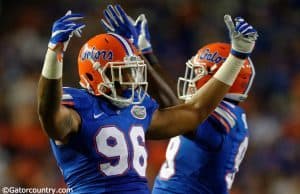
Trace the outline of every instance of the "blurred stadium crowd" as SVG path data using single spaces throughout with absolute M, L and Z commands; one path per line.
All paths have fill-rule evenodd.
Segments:
M 0 186 L 49 187 L 64 187 L 62 177 L 51 153 L 48 140 L 41 128 L 36 113 L 36 88 L 53 22 L 69 9 L 86 14 L 85 22 L 87 26 L 81 39 L 73 38 L 65 55 L 64 64 L 64 85 L 79 87 L 77 72 L 77 55 L 82 44 L 93 35 L 103 32 L 99 22 L 104 7 L 110 3 L 119 2 L 129 14 L 136 17 L 139 13 L 145 13 L 148 18 L 153 47 L 161 63 L 171 74 L 175 78 L 183 73 L 185 61 L 191 56 L 204 44 L 217 41 L 229 41 L 225 25 L 222 16 L 226 13 L 236 16 L 240 15 L 247 19 L 258 31 L 260 36 L 252 58 L 256 68 L 256 77 L 252 91 L 249 98 L 243 106 L 248 114 L 250 133 L 250 144 L 243 163 L 234 183 L 232 194 L 300 194 L 300 56 L 300 0 L 247 0 L 243 1 L 233 0 L 150 0 L 110 1 L 91 0 L 87 1 L 57 0 L 29 1 L 3 0 L 0 3 L 1 26 L 0 39 L 0 169 Z M 164 157 L 164 151 L 167 141 L 148 142 L 150 156 L 148 172 L 150 187 Z

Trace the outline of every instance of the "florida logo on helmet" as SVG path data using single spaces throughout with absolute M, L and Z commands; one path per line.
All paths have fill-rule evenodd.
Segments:
M 110 50 L 98 50 L 94 47 L 91 48 L 86 44 L 82 53 L 81 54 L 81 60 L 88 60 L 92 59 L 94 61 L 98 61 L 101 57 L 103 60 L 110 61 L 113 59 L 113 52 Z
M 199 57 L 200 60 L 205 60 L 210 61 L 214 63 L 221 63 L 219 62 L 223 63 L 226 59 L 226 57 L 224 57 L 220 56 L 218 52 L 217 51 L 213 53 L 212 52 L 211 53 L 209 49 L 205 49 L 201 55 Z

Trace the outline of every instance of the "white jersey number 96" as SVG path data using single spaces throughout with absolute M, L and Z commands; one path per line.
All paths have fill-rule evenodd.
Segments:
M 131 165 L 139 175 L 143 177 L 145 176 L 146 169 L 147 163 L 147 153 L 145 147 L 145 136 L 143 128 L 140 126 L 133 126 L 129 131 L 129 142 L 126 141 L 126 137 L 123 131 L 114 126 L 109 126 L 100 129 L 97 134 L 95 139 L 96 143 L 96 149 L 99 154 L 109 161 L 100 164 L 100 171 L 107 176 L 120 175 L 126 172 Z M 132 156 L 130 156 L 133 159 L 129 159 L 129 155 L 129 150 L 132 150 Z

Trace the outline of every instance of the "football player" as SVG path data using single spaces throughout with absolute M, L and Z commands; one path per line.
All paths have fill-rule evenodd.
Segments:
M 226 95 L 224 99 L 209 117 L 192 131 L 180 136 L 175 137 L 170 140 L 166 153 L 166 161 L 162 166 L 159 174 L 156 179 L 152 193 L 178 193 L 182 194 L 191 193 L 206 193 L 225 194 L 229 192 L 236 174 L 242 161 L 248 146 L 248 127 L 246 119 L 246 114 L 238 104 L 246 99 L 255 75 L 254 67 L 250 58 L 247 58 L 237 78 Z M 226 43 L 211 43 L 201 48 L 194 57 L 186 63 L 186 70 L 184 76 L 178 79 L 178 97 L 182 100 L 188 101 L 205 83 L 209 81 L 221 66 L 230 53 L 230 45 Z M 109 6 L 104 13 L 108 19 L 112 13 L 115 12 L 123 13 L 124 11 L 118 6 L 113 7 Z M 152 55 L 150 59 L 153 65 L 158 65 L 157 59 L 153 57 L 152 49 L 147 49 L 146 56 Z M 134 28 L 131 24 L 127 24 L 127 30 L 123 27 L 122 31 L 118 26 L 119 32 L 134 32 Z M 143 33 L 148 34 L 147 45 L 151 45 L 150 42 L 148 28 L 144 28 Z M 241 25 L 246 25 L 244 21 L 239 18 Z M 105 20 L 101 20 L 104 26 L 108 26 Z M 139 21 L 142 16 L 145 23 L 146 21 L 143 15 L 136 20 Z
M 91 38 L 82 46 L 78 58 L 78 65 L 80 84 L 85 89 L 67 88 L 62 88 L 62 73 L 63 57 L 70 39 L 73 35 L 80 36 L 85 25 L 75 22 L 82 18 L 82 14 L 75 14 L 70 12 L 55 22 L 52 29 L 52 33 L 46 54 L 40 80 L 38 84 L 38 111 L 41 124 L 50 138 L 51 146 L 58 164 L 63 174 L 66 183 L 73 193 L 149 193 L 145 172 L 147 164 L 147 153 L 145 147 L 145 138 L 152 139 L 168 138 L 177 135 L 194 131 L 199 124 L 207 118 L 210 112 L 214 110 L 227 92 L 241 69 L 246 57 L 251 54 L 255 44 L 256 36 L 251 36 L 257 32 L 248 24 L 249 30 L 243 30 L 235 26 L 230 16 L 224 17 L 232 38 L 232 51 L 216 74 L 199 90 L 193 96 L 187 103 L 164 109 L 159 109 L 157 103 L 146 94 L 148 83 L 146 77 L 147 67 L 132 44 L 126 39 L 116 33 L 100 34 Z
M 166 152 L 166 160 L 161 167 L 160 171 L 155 181 L 152 193 L 158 194 L 167 193 L 178 193 L 182 194 L 186 193 L 217 194 L 228 194 L 234 180 L 235 175 L 238 171 L 247 149 L 249 139 L 248 134 L 248 127 L 246 119 L 246 113 L 238 104 L 246 99 L 255 75 L 254 67 L 249 57 L 244 63 L 242 68 L 237 78 L 229 90 L 224 99 L 209 117 L 201 124 L 197 126 L 194 132 L 175 137 L 170 140 Z M 189 100 L 216 72 L 222 65 L 230 53 L 230 45 L 225 43 L 211 43 L 201 48 L 196 55 L 186 63 L 186 69 L 184 77 L 178 78 L 178 95 L 181 100 Z

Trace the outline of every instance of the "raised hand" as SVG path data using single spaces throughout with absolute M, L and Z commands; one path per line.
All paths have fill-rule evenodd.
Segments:
M 142 15 L 139 15 L 135 22 L 135 25 L 137 29 L 138 33 L 138 46 L 139 50 L 143 53 L 152 52 L 152 46 L 150 40 L 150 35 L 148 27 L 148 23 L 146 18 L 144 14 L 140 14 Z
M 241 17 L 237 17 L 234 19 L 235 23 L 232 20 L 230 15 L 225 15 L 224 18 L 225 23 L 229 31 L 231 42 L 232 49 L 231 50 L 231 54 L 239 58 L 244 59 L 245 59 L 250 55 L 254 48 L 258 35 L 257 31 Z
M 82 14 L 77 14 L 73 13 L 69 10 L 66 14 L 66 15 L 54 22 L 52 29 L 52 33 L 48 46 L 50 49 L 54 50 L 59 46 L 61 46 L 61 51 L 63 52 L 65 51 L 67 47 L 71 37 L 72 37 L 74 33 L 77 37 L 81 37 L 82 30 L 85 26 L 85 24 L 81 24 L 81 23 L 78 24 L 73 21 L 75 21 L 83 18 Z
M 150 41 L 150 36 L 148 28 L 148 24 L 146 18 L 144 14 L 139 15 L 135 22 L 130 16 L 129 17 L 119 4 L 115 6 L 110 5 L 103 11 L 105 19 L 101 19 L 101 23 L 104 28 L 107 32 L 112 32 L 120 35 L 126 38 L 131 40 L 136 47 L 143 53 L 151 52 L 152 51 L 152 47 Z

